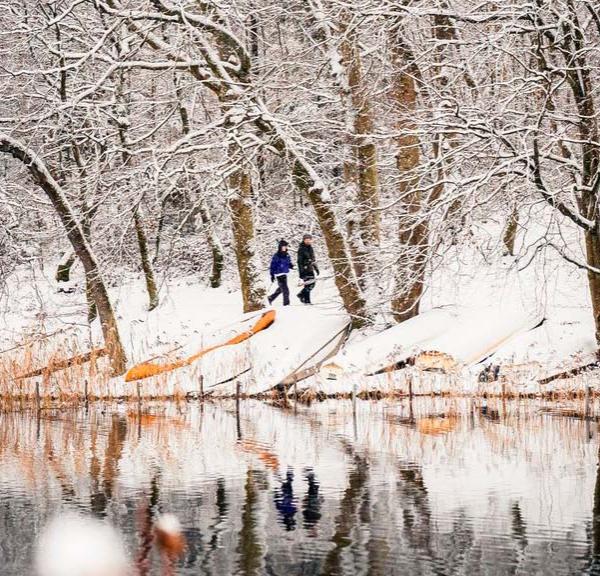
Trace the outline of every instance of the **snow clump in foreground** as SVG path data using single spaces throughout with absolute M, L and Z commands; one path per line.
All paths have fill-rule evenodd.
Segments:
M 113 527 L 102 521 L 72 513 L 56 516 L 45 529 L 38 542 L 35 558 L 35 575 L 40 576 L 127 576 L 130 572 L 130 564 L 121 537 Z

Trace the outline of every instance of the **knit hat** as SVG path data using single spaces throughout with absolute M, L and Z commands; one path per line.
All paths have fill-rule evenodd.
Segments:
M 302 238 L 304 240 L 308 239 L 312 239 L 313 238 L 312 234 L 308 233 L 305 233 Z
M 286 247 L 289 245 L 287 241 L 283 239 L 281 239 L 278 244 L 278 249 L 281 250 L 281 248 Z

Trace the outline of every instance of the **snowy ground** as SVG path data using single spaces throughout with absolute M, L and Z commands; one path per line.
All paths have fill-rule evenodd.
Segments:
M 463 249 L 446 256 L 444 266 L 435 270 L 421 309 L 426 314 L 412 327 L 408 325 L 381 332 L 381 328 L 352 333 L 344 350 L 336 357 L 344 367 L 343 375 L 332 381 L 323 373 L 301 383 L 299 388 L 328 393 L 381 389 L 406 391 L 410 379 L 414 392 L 482 390 L 477 377 L 485 365 L 501 365 L 513 384 L 517 380 L 527 391 L 543 391 L 536 381 L 552 374 L 591 362 L 595 359 L 594 331 L 585 274 L 557 257 L 538 258 L 526 267 L 510 258 L 499 256 L 492 261 L 475 249 Z M 238 381 L 246 393 L 265 392 L 296 370 L 307 368 L 334 351 L 348 320 L 340 304 L 332 278 L 326 272 L 314 291 L 314 307 L 302 306 L 295 297 L 292 278 L 292 306 L 285 309 L 276 301 L 277 319 L 273 327 L 233 349 L 225 349 L 171 375 L 142 382 L 141 392 L 149 395 L 198 392 L 201 373 L 204 377 L 204 391 L 216 394 L 232 394 Z M 192 276 L 160 284 L 161 306 L 149 313 L 142 279 L 131 276 L 110 291 L 130 365 L 158 356 L 158 361 L 189 356 L 208 345 L 230 338 L 253 322 L 257 314 L 243 315 L 240 293 L 227 287 L 212 289 L 199 285 Z M 54 265 L 43 271 L 36 268 L 22 269 L 8 280 L 6 291 L 0 298 L 0 361 L 37 368 L 50 356 L 64 356 L 101 345 L 101 335 L 97 321 L 90 331 L 87 325 L 85 300 L 81 280 L 76 280 L 73 293 L 59 292 L 53 279 Z M 457 357 L 461 365 L 449 376 L 426 374 L 413 369 L 372 376 L 366 375 L 408 357 L 408 342 L 414 350 L 439 350 Z M 101 392 L 112 395 L 137 394 L 137 385 L 117 379 L 104 383 Z M 558 386 L 571 386 L 573 382 L 562 380 Z M 543 325 L 531 330 L 543 318 Z M 429 332 L 423 337 L 424 325 Z

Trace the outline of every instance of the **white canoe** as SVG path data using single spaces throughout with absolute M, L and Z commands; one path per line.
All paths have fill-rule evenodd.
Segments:
M 339 353 L 325 363 L 321 370 L 321 375 L 327 378 L 335 378 L 345 373 L 373 374 L 378 371 L 407 360 L 423 348 L 427 342 L 448 330 L 456 318 L 456 309 L 452 307 L 443 307 L 427 311 L 388 329 L 348 345 Z
M 424 370 L 439 370 L 443 372 L 449 372 L 480 362 L 514 339 L 539 325 L 543 320 L 543 314 L 537 310 L 528 310 L 519 305 L 501 305 L 463 310 L 449 329 L 426 343 L 421 352 L 416 355 L 414 363 L 417 368 Z

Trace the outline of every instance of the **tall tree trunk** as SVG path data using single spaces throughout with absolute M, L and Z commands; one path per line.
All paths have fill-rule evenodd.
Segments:
M 92 281 L 88 276 L 86 272 L 85 274 L 87 310 L 88 308 L 87 315 L 88 324 L 92 324 L 98 315 L 97 308 L 94 298 L 94 292 L 92 286 Z M 84 237 L 87 243 L 92 247 L 91 238 L 91 219 L 89 214 L 84 213 L 81 224 Z
M 106 347 L 109 355 L 113 374 L 118 376 L 126 371 L 126 355 L 121 342 L 117 324 L 108 294 L 93 253 L 84 235 L 83 230 L 61 188 L 38 156 L 25 146 L 10 137 L 0 133 L 0 151 L 11 155 L 22 162 L 28 169 L 33 179 L 44 191 L 53 205 L 65 229 L 74 251 L 82 263 L 98 309 Z
M 334 270 L 335 282 L 347 312 L 351 315 L 353 327 L 362 327 L 368 319 L 366 309 L 366 304 L 355 277 L 344 236 L 339 228 L 336 216 L 331 203 L 323 200 L 321 192 L 311 185 L 311 180 L 302 164 L 296 162 L 294 169 L 294 178 L 296 185 L 309 199 L 315 211 L 328 250 L 328 254 Z
M 600 274 L 596 273 L 592 271 L 588 271 L 588 285 L 595 325 L 595 336 L 597 344 L 600 348 Z M 586 256 L 588 265 L 596 269 L 600 269 L 600 237 L 596 231 L 592 232 L 586 231 L 585 234 Z
M 470 72 L 468 61 L 461 56 L 458 32 L 453 20 L 446 14 L 435 14 L 433 18 L 432 33 L 437 42 L 434 52 L 435 64 L 435 74 L 438 80 L 436 87 L 439 97 L 446 97 L 453 98 L 452 86 L 449 92 L 449 80 L 456 75 L 456 67 L 447 65 L 451 62 L 462 61 L 464 66 L 462 76 L 467 86 L 471 89 L 477 89 L 477 85 Z M 444 186 L 445 162 L 453 162 L 452 151 L 449 155 L 449 160 L 444 157 L 443 144 L 447 143 L 450 149 L 454 150 L 459 144 L 459 139 L 455 133 L 445 133 L 440 136 L 440 140 L 434 146 L 436 158 L 439 166 L 438 171 L 438 184 L 431 200 L 435 201 L 443 191 Z M 464 198 L 458 197 L 448 206 L 444 219 L 450 223 L 450 229 L 454 243 L 457 228 L 462 229 L 465 223 L 462 214 Z M 444 11 L 451 11 L 447 0 L 441 0 L 440 9 Z M 456 165 L 452 170 L 457 170 Z M 454 223 L 459 220 L 459 224 Z
M 397 167 L 400 174 L 400 179 L 398 195 L 401 200 L 401 213 L 399 219 L 399 240 L 400 252 L 396 272 L 396 296 L 392 302 L 392 311 L 396 320 L 401 322 L 418 314 L 420 301 L 424 288 L 424 278 L 428 256 L 429 230 L 427 222 L 423 214 L 424 202 L 419 188 L 420 143 L 414 118 L 417 111 L 417 91 L 416 80 L 418 73 L 412 53 L 399 34 L 393 41 L 393 54 L 396 71 L 392 92 L 392 96 L 398 108 L 399 117 L 396 127 L 400 135 L 397 139 Z
M 134 211 L 134 224 L 139 248 L 142 267 L 144 273 L 149 302 L 148 310 L 152 310 L 156 308 L 159 302 L 158 293 L 153 267 L 149 255 L 147 238 L 142 217 L 140 213 L 141 209 L 139 205 Z
M 258 80 L 257 75 L 252 71 L 261 67 L 261 38 L 264 37 L 262 25 L 262 20 L 259 16 L 253 4 L 252 11 L 249 17 L 247 42 L 248 46 L 248 50 L 253 63 L 249 74 L 254 77 L 253 80 Z M 258 195 L 253 189 L 253 195 L 256 205 L 264 205 L 266 201 L 265 196 L 259 192 L 265 188 L 267 179 L 266 160 L 266 150 L 258 150 L 254 160 L 254 164 L 256 168 L 258 188 Z M 264 90 L 259 88 L 258 93 L 262 99 L 264 96 Z
M 348 34 L 341 46 L 341 51 L 344 65 L 347 72 L 347 87 L 350 102 L 346 104 L 352 108 L 349 112 L 352 119 L 353 129 L 351 144 L 357 168 L 358 184 L 359 224 L 360 233 L 363 244 L 368 249 L 379 244 L 380 234 L 379 189 L 378 178 L 377 151 L 376 146 L 372 139 L 374 127 L 370 101 L 368 91 L 363 79 L 362 65 L 358 39 L 354 30 L 348 30 Z
M 372 140 L 373 120 L 368 91 L 364 82 L 357 30 L 352 23 L 352 16 L 345 8 L 341 14 L 338 29 L 342 39 L 339 50 L 339 66 L 332 66 L 332 72 L 339 86 L 345 117 L 346 150 L 344 152 L 343 174 L 348 197 L 355 207 L 347 213 L 347 236 L 352 265 L 361 289 L 365 288 L 368 268 L 371 261 L 368 251 L 379 244 L 380 226 L 378 172 L 376 146 Z M 315 41 L 335 54 L 337 41 L 332 35 L 331 24 L 326 18 L 318 1 L 312 8 L 312 15 L 316 21 Z
M 244 312 L 250 312 L 263 308 L 266 290 L 260 279 L 260 269 L 257 262 L 257 256 L 254 251 L 255 246 L 254 235 L 255 237 L 252 204 L 252 185 L 250 173 L 243 167 L 239 167 L 229 179 L 229 185 L 235 191 L 228 203 L 232 225 L 232 229 L 234 240 L 234 246 L 242 294 Z

